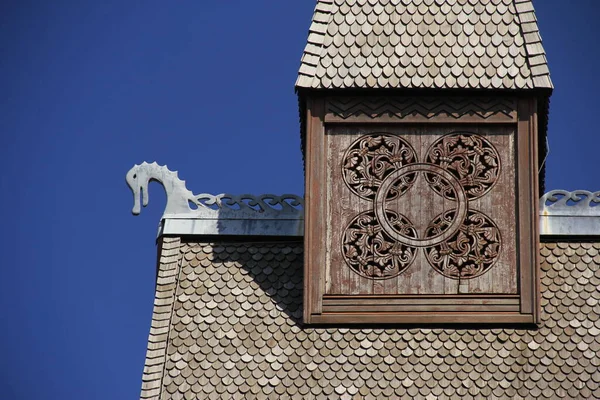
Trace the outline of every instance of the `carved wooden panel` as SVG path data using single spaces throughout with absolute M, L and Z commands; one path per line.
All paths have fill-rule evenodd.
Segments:
M 328 200 L 327 224 L 328 238 L 332 244 L 328 266 L 329 273 L 325 294 L 443 294 L 494 293 L 513 294 L 517 293 L 514 170 L 514 128 L 498 127 L 488 128 L 483 132 L 472 127 L 399 127 L 377 128 L 340 126 L 328 129 L 326 134 L 328 157 L 328 185 L 331 191 Z
M 537 293 L 537 228 L 535 224 L 537 188 L 537 128 L 535 101 L 508 99 L 422 99 L 411 105 L 409 98 L 357 98 L 312 99 L 308 103 L 305 250 L 305 320 L 310 323 L 447 322 L 536 322 L 539 301 Z
M 371 97 L 366 99 L 359 97 L 334 97 L 326 100 L 325 121 L 330 122 L 358 123 L 363 122 L 429 122 L 433 123 L 458 122 L 501 123 L 516 122 L 517 114 L 517 102 L 515 98 L 505 97 L 456 97 L 452 98 L 438 97 Z

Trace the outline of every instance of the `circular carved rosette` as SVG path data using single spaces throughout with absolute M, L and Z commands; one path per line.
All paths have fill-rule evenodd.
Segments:
M 479 135 L 467 133 L 454 133 L 442 137 L 432 144 L 426 155 L 426 162 L 437 165 L 453 174 L 461 184 L 469 200 L 480 198 L 488 192 L 497 181 L 501 169 L 499 153 L 488 140 Z M 454 200 L 452 193 L 447 191 L 447 187 L 444 182 L 440 181 L 438 176 L 426 174 L 427 181 L 435 192 L 448 199 Z
M 417 163 L 406 166 L 395 171 L 386 178 L 382 183 L 377 193 L 374 206 L 376 215 L 380 222 L 385 233 L 393 239 L 410 246 L 421 247 L 431 246 L 439 243 L 451 237 L 460 227 L 464 219 L 467 214 L 468 204 L 465 192 L 456 177 L 446 170 L 438 166 L 421 163 Z M 444 185 L 444 193 L 451 194 L 456 201 L 456 211 L 451 221 L 438 232 L 424 238 L 409 235 L 402 230 L 400 230 L 389 220 L 388 216 L 391 212 L 388 207 L 390 198 L 389 192 L 397 193 L 400 191 L 394 188 L 398 185 L 403 185 L 406 176 L 414 176 L 419 173 L 423 173 L 427 176 L 435 177 L 436 181 Z
M 485 273 L 494 265 L 498 258 L 501 245 L 501 237 L 499 229 L 491 219 L 482 213 L 473 210 L 469 210 L 458 231 L 451 237 L 443 242 L 425 249 L 426 258 L 434 269 L 446 277 L 453 279 L 469 279 L 477 277 Z M 425 237 L 435 237 L 446 231 L 456 218 L 457 210 L 450 210 L 437 216 L 428 226 L 425 233 Z
M 351 144 L 344 156 L 342 163 L 342 175 L 345 183 L 352 192 L 362 198 L 371 200 L 375 198 L 376 193 L 383 180 L 394 171 L 406 165 L 417 162 L 417 154 L 410 144 L 400 137 L 393 135 L 378 133 L 363 136 Z M 411 187 L 415 179 L 414 174 L 405 176 L 404 182 L 387 193 L 390 199 L 401 195 Z
M 373 279 L 388 279 L 397 276 L 406 270 L 415 259 L 417 249 L 394 240 L 385 233 L 372 211 L 360 213 L 355 217 L 344 231 L 342 237 L 342 253 L 347 264 L 351 270 L 366 278 Z M 417 233 L 410 221 L 405 217 L 389 210 L 385 216 L 395 228 L 410 237 L 416 237 Z

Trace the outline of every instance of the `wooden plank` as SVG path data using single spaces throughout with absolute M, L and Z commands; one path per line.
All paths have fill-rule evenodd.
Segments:
M 520 300 L 518 296 L 496 298 L 491 296 L 485 297 L 475 297 L 469 298 L 466 296 L 459 297 L 453 296 L 447 296 L 443 298 L 411 296 L 411 297 L 366 297 L 354 296 L 352 297 L 324 298 L 323 303 L 323 313 L 342 312 L 359 312 L 368 314 L 372 313 L 393 312 L 432 312 L 436 311 L 453 312 L 496 312 L 501 311 L 520 312 Z
M 313 122 L 311 133 L 313 136 L 313 145 L 312 150 L 316 158 L 316 164 L 313 172 L 316 179 L 312 180 L 310 189 L 313 193 L 313 197 L 317 202 L 313 215 L 312 234 L 314 240 L 312 244 L 315 256 L 312 260 L 313 264 L 317 269 L 313 269 L 311 278 L 314 286 L 319 291 L 313 294 L 313 299 L 312 303 L 314 311 L 320 313 L 322 306 L 322 298 L 321 294 L 324 289 L 324 259 L 325 249 L 322 244 L 323 240 L 321 225 L 325 217 L 324 200 L 324 189 L 322 184 L 325 180 L 324 174 L 325 162 L 325 148 L 324 144 L 325 140 L 323 119 L 324 111 L 324 100 L 320 98 L 314 100 L 311 111 Z
M 353 298 L 360 299 L 379 298 L 388 300 L 398 298 L 444 298 L 444 296 L 440 296 L 437 294 L 399 294 L 377 295 L 341 295 L 337 294 L 335 295 L 325 295 L 324 298 L 331 299 L 338 299 Z M 491 299 L 502 298 L 519 298 L 519 294 L 514 294 L 508 293 L 504 294 L 500 293 L 478 293 L 476 294 L 453 294 L 446 297 L 461 298 L 487 298 Z
M 530 239 L 531 241 L 531 280 L 531 290 L 532 312 L 534 316 L 535 323 L 539 324 L 541 321 L 540 317 L 541 298 L 540 279 L 539 275 L 540 267 L 539 253 L 540 245 L 539 225 L 537 216 L 539 215 L 539 201 L 540 195 L 539 190 L 538 153 L 538 137 L 537 102 L 536 98 L 532 98 L 530 105 L 531 114 L 530 119 L 530 162 L 531 168 L 530 172 L 531 180 L 530 195 L 532 214 Z
M 432 324 L 458 324 L 462 323 L 475 324 L 533 324 L 534 320 L 531 315 L 527 315 L 515 313 L 495 313 L 491 314 L 481 313 L 415 313 L 373 314 L 338 314 L 333 313 L 325 315 L 316 315 L 312 316 L 312 323 L 317 324 L 425 324 L 429 326 Z
M 409 312 L 437 313 L 448 312 L 461 312 L 484 313 L 491 312 L 512 312 L 519 313 L 520 309 L 519 304 L 509 305 L 483 305 L 479 304 L 467 305 L 443 304 L 413 304 L 402 306 L 393 306 L 386 304 L 378 304 L 380 305 L 362 306 L 357 306 L 353 305 L 347 306 L 323 306 L 323 315 L 327 315 L 331 313 L 360 313 L 371 314 Z
M 322 240 L 320 224 L 324 217 L 322 188 L 323 176 L 324 132 L 322 120 L 324 101 L 320 99 L 307 99 L 306 163 L 305 196 L 305 245 L 304 252 L 305 256 L 304 281 L 304 316 L 305 322 L 310 322 L 312 313 L 320 313 L 321 307 L 321 298 L 323 278 L 323 255 L 324 249 L 322 245 L 317 243 Z
M 458 123 L 476 123 L 480 124 L 495 123 L 512 123 L 517 122 L 517 104 L 515 98 L 505 97 L 459 97 L 449 98 L 445 96 L 435 97 L 405 97 L 358 96 L 354 97 L 331 97 L 326 100 L 325 123 L 437 123 L 451 124 Z
M 343 150 L 350 144 L 351 140 L 347 135 L 337 129 L 327 127 L 326 132 L 326 137 L 328 144 L 327 170 L 328 176 L 327 189 L 328 203 L 332 211 L 328 215 L 326 227 L 328 239 L 329 252 L 330 274 L 329 278 L 331 282 L 330 289 L 324 293 L 351 293 L 355 290 L 351 288 L 352 274 L 344 259 L 343 252 L 343 240 L 338 227 L 333 225 L 337 222 L 346 227 L 354 216 L 355 207 L 353 203 L 354 197 L 347 187 L 343 185 L 340 166 Z
M 541 324 L 541 281 L 540 246 L 540 236 L 538 220 L 540 213 L 538 200 L 542 194 L 539 191 L 539 141 L 539 128 L 537 111 L 538 107 L 537 99 L 534 98 L 532 108 L 533 112 L 532 119 L 532 158 L 531 162 L 533 167 L 532 174 L 532 178 L 531 197 L 533 201 L 533 215 L 535 216 L 532 220 L 532 234 L 533 242 L 532 263 L 533 281 L 532 289 L 534 292 L 532 298 L 534 320 L 536 324 Z
M 536 242 L 532 235 L 537 231 L 535 221 L 536 209 L 532 198 L 537 190 L 537 158 L 534 154 L 538 152 L 534 146 L 531 120 L 533 113 L 533 105 L 531 99 L 521 99 L 518 106 L 519 120 L 518 125 L 517 156 L 518 162 L 517 169 L 518 183 L 518 207 L 519 251 L 520 258 L 519 263 L 520 278 L 521 310 L 523 314 L 533 314 L 535 305 L 534 295 L 537 299 L 537 294 L 533 293 L 535 284 L 533 274 L 535 255 L 539 250 L 539 246 L 533 249 Z
M 341 168 L 344 161 L 340 158 L 337 164 L 330 167 L 339 172 L 340 176 L 339 183 L 340 187 L 344 186 L 342 193 L 350 198 L 345 202 L 349 207 L 344 210 L 344 219 L 345 223 L 349 223 L 357 217 L 357 214 L 364 211 L 364 207 L 359 197 L 354 195 L 347 186 L 343 184 Z M 346 286 L 348 294 L 368 293 L 372 293 L 372 287 L 369 286 L 370 281 L 367 281 L 355 271 L 350 269 L 345 262 L 340 263 L 340 267 L 346 269 Z M 336 126 L 336 132 L 341 132 L 343 139 L 344 147 L 339 149 L 339 155 L 345 154 L 346 150 L 357 137 L 359 133 L 356 132 L 356 129 L 350 131 L 344 127 Z M 338 228 L 336 236 L 339 237 L 341 229 Z
M 477 116 L 466 115 L 457 118 L 449 116 L 437 116 L 429 118 L 425 116 L 417 115 L 410 115 L 400 118 L 386 115 L 380 116 L 358 115 L 345 118 L 329 113 L 325 117 L 324 123 L 336 123 L 359 124 L 371 123 L 374 124 L 407 123 L 457 124 L 459 123 L 480 124 L 502 124 L 515 122 L 512 117 L 510 118 L 502 116 L 492 116 L 488 118 L 484 118 Z
M 310 189 L 313 178 L 309 171 L 313 171 L 315 162 L 312 150 L 314 146 L 313 141 L 312 127 L 314 123 L 310 110 L 311 100 L 306 98 L 307 105 L 306 109 L 305 156 L 305 167 L 307 172 L 305 174 L 305 215 L 304 228 L 305 232 L 304 241 L 304 260 L 303 305 L 303 316 L 304 322 L 311 323 L 311 315 L 313 311 L 312 301 L 314 296 L 313 293 L 315 290 L 313 282 L 309 278 L 312 274 L 313 265 L 312 264 L 313 254 L 311 249 L 311 245 L 313 238 L 312 219 L 311 214 L 314 201 Z
M 367 305 L 373 305 L 385 303 L 390 305 L 409 304 L 519 304 L 521 298 L 517 295 L 497 295 L 491 294 L 486 296 L 464 295 L 428 296 L 423 295 L 389 296 L 374 295 L 372 296 L 323 296 L 323 305 L 339 305 L 344 304 Z

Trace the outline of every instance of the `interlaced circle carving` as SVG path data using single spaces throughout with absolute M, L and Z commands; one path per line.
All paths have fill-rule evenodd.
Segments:
M 403 167 L 390 174 L 382 184 L 377 193 L 374 210 L 385 231 L 394 239 L 412 246 L 422 247 L 439 243 L 450 237 L 459 227 L 467 211 L 467 203 L 465 194 L 460 184 L 453 175 L 441 168 L 433 165 L 417 163 Z M 400 232 L 398 232 L 386 217 L 388 210 L 387 205 L 389 200 L 387 193 L 393 189 L 396 182 L 403 182 L 403 177 L 407 175 L 413 175 L 422 172 L 428 175 L 436 176 L 439 182 L 445 182 L 448 192 L 454 193 L 457 200 L 458 214 L 452 223 L 443 231 L 434 236 L 420 239 L 406 236 Z
M 443 275 L 453 278 L 469 279 L 482 275 L 490 269 L 496 261 L 499 253 L 501 241 L 499 229 L 489 217 L 477 211 L 472 210 L 468 212 L 466 217 L 456 233 L 447 240 L 438 244 L 425 249 L 426 258 L 434 269 Z M 426 229 L 425 237 L 434 236 L 445 230 L 456 218 L 456 210 L 450 210 L 435 218 Z
M 350 267 L 361 275 L 374 279 L 387 279 L 398 275 L 407 269 L 413 261 L 416 255 L 416 249 L 394 240 L 385 233 L 372 212 L 363 212 L 354 218 L 345 230 L 343 240 L 343 252 Z M 409 237 L 416 237 L 416 230 L 407 218 L 392 211 L 388 211 L 386 217 L 398 231 L 402 232 Z
M 351 191 L 360 197 L 366 199 L 374 199 L 378 188 L 386 177 L 397 169 L 409 164 L 416 162 L 417 156 L 411 145 L 400 137 L 386 134 L 372 134 L 361 138 L 353 143 L 346 152 L 343 163 L 342 174 L 344 181 Z M 414 182 L 415 175 L 407 174 L 401 182 L 389 192 L 389 198 L 394 198 L 406 192 Z
M 426 156 L 426 162 L 431 164 L 438 165 L 452 173 L 458 179 L 469 199 L 477 199 L 487 193 L 496 182 L 500 172 L 500 158 L 495 148 L 485 139 L 479 135 L 469 134 L 450 134 L 438 139 L 429 149 Z M 438 181 L 438 177 L 426 173 L 426 178 L 435 192 L 448 199 L 457 200 L 445 191 L 446 186 Z
M 489 141 L 481 136 L 469 133 L 453 133 L 438 139 L 428 150 L 424 163 L 419 163 L 417 155 L 408 142 L 398 136 L 379 133 L 361 137 L 352 144 L 346 152 L 342 164 L 342 175 L 346 184 L 352 192 L 365 199 L 374 201 L 372 210 L 361 213 L 352 220 L 343 233 L 342 242 L 342 254 L 351 269 L 362 276 L 372 279 L 387 279 L 397 276 L 409 268 L 416 256 L 418 248 L 424 248 L 426 259 L 435 270 L 448 278 L 457 279 L 469 279 L 482 275 L 492 267 L 498 258 L 501 246 L 500 231 L 492 220 L 482 213 L 469 207 L 469 201 L 483 196 L 496 184 L 500 168 L 500 159 L 497 151 Z M 413 222 L 393 208 L 412 187 L 420 174 L 432 191 L 447 200 L 454 202 L 455 206 L 434 218 L 428 225 L 421 238 Z

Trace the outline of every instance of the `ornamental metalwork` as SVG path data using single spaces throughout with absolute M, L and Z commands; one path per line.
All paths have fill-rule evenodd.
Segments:
M 228 219 L 276 219 L 286 220 L 303 218 L 304 199 L 298 195 L 288 194 L 279 195 L 269 194 L 254 195 L 248 194 L 237 195 L 226 193 L 215 195 L 204 193 L 196 195 L 186 187 L 186 182 L 178 177 L 178 171 L 172 171 L 166 166 L 159 165 L 155 162 L 151 163 L 144 162 L 135 165 L 129 170 L 126 176 L 126 181 L 134 196 L 134 206 L 131 213 L 138 215 L 141 211 L 142 206 L 147 206 L 149 201 L 148 187 L 150 181 L 155 181 L 163 185 L 167 196 L 167 202 L 164 213 L 163 218 L 175 216 L 185 216 L 197 218 Z
M 491 218 L 473 208 L 469 201 L 483 197 L 497 182 L 501 167 L 498 152 L 486 138 L 472 133 L 453 133 L 442 137 L 433 143 L 426 153 L 424 162 L 420 162 L 412 146 L 401 137 L 385 133 L 377 133 L 364 136 L 352 143 L 346 152 L 342 164 L 342 175 L 345 183 L 350 190 L 361 198 L 372 201 L 372 208 L 354 217 L 343 232 L 341 240 L 343 257 L 351 270 L 368 279 L 389 279 L 397 276 L 408 269 L 415 259 L 418 249 L 423 248 L 428 262 L 434 270 L 451 279 L 471 279 L 486 273 L 497 261 L 501 247 L 501 232 Z M 453 206 L 430 221 L 420 238 L 419 231 L 408 217 L 399 213 L 394 208 L 410 190 L 420 175 L 434 193 Z
M 540 235 L 572 236 L 575 235 L 592 237 L 600 235 L 600 191 L 593 192 L 585 190 L 565 191 L 567 190 L 554 190 L 545 194 L 541 197 L 539 206 L 540 210 Z
M 598 216 L 600 213 L 600 191 L 593 192 L 585 190 L 568 191 L 559 189 L 548 192 L 541 197 L 540 202 L 541 215 L 549 215 L 572 216 L 578 215 L 589 216 Z

